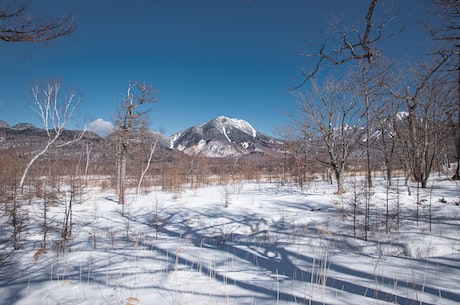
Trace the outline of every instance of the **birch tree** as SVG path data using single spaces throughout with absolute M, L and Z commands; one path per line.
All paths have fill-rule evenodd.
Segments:
M 136 195 L 136 201 L 139 199 L 140 191 L 142 184 L 144 178 L 149 169 L 152 162 L 153 157 L 158 143 L 159 138 L 158 134 L 157 136 L 154 141 L 154 142 L 151 146 L 150 150 L 146 163 L 145 167 L 142 170 L 140 177 L 138 181 Z
M 62 147 L 82 139 L 81 138 L 86 130 L 81 131 L 75 138 L 64 142 L 58 141 L 72 117 L 75 113 L 80 103 L 80 97 L 74 89 L 66 96 L 61 89 L 61 81 L 56 81 L 48 81 L 45 85 L 38 84 L 32 87 L 32 98 L 31 109 L 39 116 L 47 135 L 46 143 L 28 162 L 24 170 L 19 183 L 19 189 L 22 189 L 29 170 L 36 161 L 54 147 Z

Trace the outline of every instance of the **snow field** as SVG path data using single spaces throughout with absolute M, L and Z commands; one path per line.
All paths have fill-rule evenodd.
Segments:
M 65 244 L 66 252 L 58 251 L 64 247 L 59 241 L 59 227 L 62 223 L 64 209 L 62 203 L 48 208 L 48 212 L 54 229 L 49 231 L 48 251 L 42 251 L 41 206 L 38 201 L 28 206 L 30 223 L 23 235 L 24 249 L 11 253 L 8 243 L 2 245 L 2 258 L 9 254 L 0 271 L 0 304 L 262 304 L 458 304 L 460 300 L 457 286 L 460 275 L 460 208 L 453 203 L 459 202 L 460 186 L 454 181 L 436 181 L 429 190 L 418 190 L 412 185 L 410 197 L 403 186 L 386 189 L 384 181 L 377 180 L 372 192 L 364 195 L 353 188 L 358 184 L 349 184 L 347 193 L 342 196 L 334 195 L 335 186 L 320 182 L 312 182 L 301 190 L 296 186 L 261 182 L 232 182 L 225 185 L 188 190 L 175 194 L 152 190 L 138 197 L 129 194 L 129 203 L 122 210 L 113 193 L 96 188 L 87 190 L 79 203 L 74 205 L 72 239 Z M 370 201 L 370 232 L 364 241 L 364 198 Z M 353 203 L 357 205 L 356 225 L 353 220 Z M 386 221 L 386 203 L 390 210 Z

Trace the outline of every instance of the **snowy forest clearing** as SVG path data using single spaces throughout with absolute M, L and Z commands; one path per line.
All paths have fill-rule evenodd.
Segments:
M 335 195 L 336 186 L 313 181 L 301 190 L 296 186 L 262 182 L 232 182 L 222 186 L 214 186 L 171 193 L 153 190 L 137 198 L 134 194 L 127 194 L 124 208 L 116 202 L 116 194 L 102 189 L 87 189 L 73 206 L 71 238 L 65 242 L 59 239 L 65 212 L 65 203 L 48 206 L 47 249 L 43 251 L 43 204 L 37 202 L 27 205 L 29 222 L 22 234 L 22 250 L 11 251 L 11 242 L 3 241 L 0 254 L 3 264 L 0 275 L 1 304 L 120 304 L 127 305 L 150 304 L 459 304 L 458 283 L 460 272 L 460 186 L 457 181 L 435 181 L 430 189 L 418 189 L 413 185 L 409 196 L 405 186 L 386 188 L 386 182 L 378 179 L 370 193 L 362 188 L 363 178 L 350 178 L 345 195 Z M 369 221 L 366 227 L 366 200 L 369 204 Z M 7 228 L 3 228 L 3 239 L 11 235 Z

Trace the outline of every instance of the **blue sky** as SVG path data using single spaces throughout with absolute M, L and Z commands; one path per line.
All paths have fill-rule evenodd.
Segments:
M 259 130 L 276 136 L 276 130 L 290 120 L 282 113 L 295 111 L 294 97 L 286 93 L 288 88 L 299 83 L 299 70 L 312 64 L 299 53 L 313 50 L 304 42 L 309 41 L 323 42 L 327 34 L 328 23 L 334 16 L 341 18 L 344 24 L 355 24 L 364 19 L 369 0 L 265 0 L 142 0 L 120 1 L 98 0 L 42 0 L 28 2 L 30 9 L 40 15 L 63 15 L 70 12 L 77 18 L 77 29 L 72 35 L 46 44 L 0 43 L 2 66 L 0 77 L 0 118 L 11 125 L 29 121 L 40 127 L 39 119 L 28 107 L 28 93 L 34 80 L 62 79 L 65 87 L 77 87 L 83 100 L 74 127 L 98 119 L 110 121 L 130 81 L 142 80 L 158 89 L 159 102 L 153 105 L 151 115 L 152 129 L 160 130 L 167 135 L 222 115 L 246 120 Z M 386 41 L 386 48 L 396 56 L 409 56 L 424 49 L 429 42 L 414 23 L 424 16 L 422 2 L 417 0 L 394 1 L 391 9 L 396 17 L 392 25 L 397 27 L 401 24 L 410 24 L 405 32 Z

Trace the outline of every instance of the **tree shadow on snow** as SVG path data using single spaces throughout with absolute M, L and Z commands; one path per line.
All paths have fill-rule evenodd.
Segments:
M 460 301 L 460 295 L 452 292 L 419 284 L 403 282 L 392 278 L 373 274 L 328 262 L 323 259 L 289 251 L 284 247 L 261 242 L 255 242 L 243 241 L 248 238 L 234 233 L 230 241 L 224 236 L 211 236 L 197 232 L 197 230 L 182 223 L 181 233 L 170 229 L 163 229 L 163 234 L 173 238 L 180 238 L 185 236 L 198 248 L 221 252 L 234 256 L 241 260 L 254 265 L 285 281 L 292 281 L 317 284 L 334 290 L 339 294 L 343 291 L 361 297 L 369 297 L 369 302 L 376 300 L 392 303 L 405 304 L 430 304 L 407 296 L 390 293 L 358 284 L 349 280 L 341 279 L 351 276 L 378 282 L 383 287 L 399 287 L 404 289 L 408 288 L 438 297 L 455 301 Z M 200 262 L 193 261 L 178 253 L 168 253 L 172 256 L 177 258 L 179 264 L 189 266 L 205 275 L 213 274 L 215 279 L 228 284 L 232 284 L 244 289 L 263 294 L 269 298 L 298 303 L 311 304 L 327 304 L 322 301 L 313 301 L 307 297 L 308 293 L 303 296 L 264 287 L 254 282 L 232 279 L 215 269 L 219 268 L 204 267 Z M 322 266 L 327 265 L 328 272 L 333 271 L 344 276 L 337 277 L 328 275 L 318 281 L 318 274 L 314 274 L 306 268 L 301 268 L 294 262 L 292 258 L 310 266 Z M 156 251 L 166 255 L 165 250 L 156 247 Z

